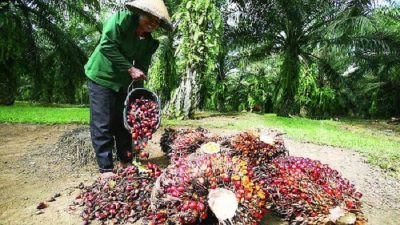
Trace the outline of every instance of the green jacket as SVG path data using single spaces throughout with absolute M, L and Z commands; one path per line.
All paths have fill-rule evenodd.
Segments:
M 153 39 L 150 33 L 147 33 L 144 39 L 140 39 L 135 32 L 138 25 L 139 16 L 127 10 L 123 10 L 116 13 L 104 24 L 101 39 L 99 44 L 94 51 L 85 66 L 85 72 L 88 78 L 101 85 L 109 88 L 115 91 L 126 90 L 132 79 L 128 72 L 128 69 L 134 66 L 147 74 L 151 59 L 152 56 L 158 47 L 159 43 L 157 40 Z M 133 60 L 135 64 L 133 65 Z

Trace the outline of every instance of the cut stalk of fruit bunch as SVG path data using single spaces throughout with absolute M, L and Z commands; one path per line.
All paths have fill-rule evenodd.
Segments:
M 208 154 L 212 154 L 220 152 L 221 148 L 220 144 L 219 144 L 215 142 L 210 142 L 203 144 L 200 148 L 200 152 Z

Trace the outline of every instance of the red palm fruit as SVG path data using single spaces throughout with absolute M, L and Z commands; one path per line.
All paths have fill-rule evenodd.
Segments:
M 355 205 L 353 201 L 351 200 L 346 200 L 345 203 L 347 208 L 351 209 L 355 207 Z
M 180 192 L 182 192 L 186 189 L 182 186 L 180 186 L 176 189 Z
M 149 158 L 149 153 L 147 152 L 142 151 L 142 153 L 141 151 L 139 156 L 141 156 L 139 157 L 145 159 Z
M 133 186 L 129 185 L 127 186 L 126 186 L 125 190 L 130 191 L 132 191 L 134 189 Z
M 253 193 L 247 192 L 245 195 L 245 199 L 247 200 L 251 200 L 253 195 L 251 194 Z
M 223 181 L 226 182 L 230 182 L 231 180 L 230 176 L 229 176 L 226 174 L 224 174 L 223 177 Z
M 199 212 L 203 212 L 205 209 L 205 205 L 203 203 L 199 202 L 197 204 L 197 209 Z
M 180 193 L 178 191 L 174 191 L 170 194 L 174 197 L 179 197 L 180 195 Z
M 188 204 L 184 204 L 182 207 L 182 211 L 185 211 L 189 209 L 189 205 Z
M 112 216 L 113 214 L 113 216 L 117 214 L 115 213 L 117 213 L 115 209 L 110 209 L 109 211 Z
M 197 202 L 196 201 L 192 201 L 189 203 L 189 207 L 194 210 L 195 209 L 197 208 Z
M 100 219 L 106 219 L 107 217 L 108 216 L 104 213 L 100 213 L 99 216 Z

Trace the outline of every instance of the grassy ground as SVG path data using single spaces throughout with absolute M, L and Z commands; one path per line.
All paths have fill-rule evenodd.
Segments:
M 322 120 L 313 120 L 302 118 L 286 118 L 278 117 L 273 114 L 264 114 L 242 113 L 238 114 L 232 113 L 227 114 L 213 113 L 197 113 L 196 119 L 183 121 L 179 120 L 163 120 L 163 126 L 201 126 L 207 128 L 218 128 L 238 130 L 243 130 L 251 128 L 271 128 L 278 129 L 286 133 L 288 137 L 297 140 L 304 141 L 353 149 L 365 155 L 370 163 L 378 166 L 400 177 L 400 142 L 399 125 L 389 125 L 382 121 L 372 121 L 351 119 L 347 119 L 342 121 Z M 0 122 L 15 123 L 60 124 L 74 123 L 83 124 L 88 124 L 89 114 L 88 108 L 73 106 L 54 107 L 35 105 L 29 105 L 25 103 L 18 103 L 13 106 L 0 106 Z
M 45 124 L 69 124 L 71 123 L 84 124 L 88 123 L 89 117 L 89 109 L 77 106 L 65 105 L 32 105 L 25 103 L 17 103 L 12 106 L 0 106 L 0 122 L 5 123 L 22 123 Z

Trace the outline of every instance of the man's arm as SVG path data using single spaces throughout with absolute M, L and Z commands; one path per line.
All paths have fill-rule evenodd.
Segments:
M 119 11 L 112 16 L 104 25 L 103 32 L 100 43 L 100 52 L 109 59 L 112 63 L 114 68 L 121 72 L 125 72 L 128 73 L 128 69 L 133 67 L 132 63 L 128 61 L 124 55 L 120 52 L 119 47 L 121 43 L 120 40 L 120 36 L 123 32 L 125 27 L 129 25 L 131 18 L 129 14 L 123 11 Z

